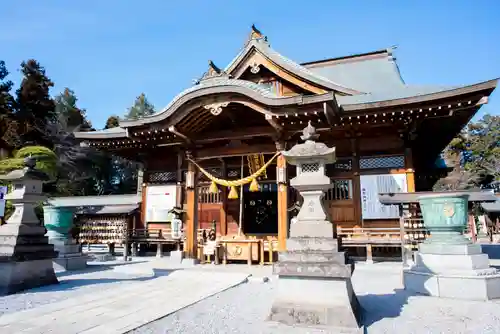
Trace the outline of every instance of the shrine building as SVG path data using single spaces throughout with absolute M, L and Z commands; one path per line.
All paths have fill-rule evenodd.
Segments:
M 301 132 L 310 121 L 320 136 L 319 141 L 336 148 L 337 162 L 328 166 L 327 173 L 333 185 L 324 198 L 324 205 L 334 223 L 341 228 L 399 227 L 399 208 L 381 205 L 378 199 L 378 193 L 429 191 L 444 170 L 437 162 L 443 150 L 484 104 L 497 85 L 497 80 L 456 86 L 412 85 L 402 79 L 392 48 L 336 58 L 298 63 L 277 52 L 259 30 L 253 27 L 243 48 L 226 67 L 220 68 L 210 61 L 206 73 L 191 87 L 182 91 L 166 106 L 156 114 L 136 120 L 120 121 L 119 127 L 93 132 L 79 132 L 74 135 L 87 145 L 141 163 L 141 205 L 138 226 L 145 228 L 161 228 L 170 224 L 168 211 L 175 206 L 184 208 L 185 250 L 188 256 L 196 257 L 198 230 L 210 228 L 215 220 L 218 238 L 264 238 L 275 242 L 280 250 L 285 249 L 289 224 L 301 200 L 289 186 L 289 180 L 295 176 L 295 168 L 287 165 L 280 151 L 290 148 L 300 140 Z

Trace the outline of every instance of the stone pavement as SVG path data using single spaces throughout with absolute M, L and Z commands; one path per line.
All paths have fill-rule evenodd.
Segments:
M 220 272 L 200 270 L 184 270 L 180 269 L 167 272 L 160 276 L 114 288 L 94 294 L 87 294 L 79 298 L 69 299 L 28 310 L 4 315 L 0 317 L 0 333 L 5 334 L 23 333 L 40 334 L 44 333 L 61 334 L 83 333 L 88 334 L 104 334 L 123 333 L 165 316 L 243 282 L 247 279 L 248 274 L 232 272 Z

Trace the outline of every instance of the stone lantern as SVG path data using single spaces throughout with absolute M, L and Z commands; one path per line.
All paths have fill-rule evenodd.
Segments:
M 323 193 L 332 187 L 330 179 L 325 173 L 325 166 L 335 162 L 335 148 L 329 148 L 325 144 L 316 142 L 318 135 L 311 123 L 304 129 L 301 139 L 305 141 L 282 153 L 288 162 L 297 167 L 297 176 L 290 181 L 291 186 L 298 190 L 304 199 L 296 220 L 290 227 L 290 236 L 287 240 L 287 250 L 279 253 L 279 262 L 274 265 L 273 273 L 279 276 L 277 295 L 272 307 L 269 319 L 291 325 L 355 329 L 359 329 L 359 319 L 360 307 L 351 283 L 352 265 L 346 263 L 345 253 L 338 250 L 338 243 L 335 237 L 335 227 L 326 213 L 322 203 Z
M 25 158 L 25 168 L 12 171 L 5 175 L 0 176 L 0 180 L 9 181 L 12 185 L 12 190 L 4 199 L 11 201 L 15 208 L 14 212 L 4 225 L 0 226 L 0 295 L 15 293 L 23 290 L 46 285 L 58 283 L 53 267 L 52 260 L 58 256 L 54 250 L 54 246 L 48 243 L 48 239 L 45 235 L 46 231 L 37 217 L 34 210 L 38 203 L 45 199 L 42 190 L 43 182 L 49 179 L 48 175 L 35 169 L 36 161 L 32 158 Z

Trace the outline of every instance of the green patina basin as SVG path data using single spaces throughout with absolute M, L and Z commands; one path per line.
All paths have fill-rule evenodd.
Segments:
M 63 238 L 67 238 L 69 232 L 73 225 L 74 209 L 69 207 L 65 207 L 43 206 L 44 220 L 44 224 L 48 232 L 48 235 L 53 238 L 56 237 Z
M 451 193 L 444 193 L 425 195 L 419 197 L 419 202 L 423 217 L 425 226 L 430 232 L 432 236 L 424 242 L 435 244 L 468 244 L 470 242 L 463 234 L 467 226 L 468 218 L 468 194 L 449 192 Z

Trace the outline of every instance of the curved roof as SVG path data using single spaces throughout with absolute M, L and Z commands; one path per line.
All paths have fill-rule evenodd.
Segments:
M 250 40 L 243 49 L 232 61 L 226 68 L 225 71 L 229 74 L 236 69 L 236 68 L 249 54 L 252 50 L 256 50 L 276 64 L 288 71 L 306 80 L 330 89 L 347 94 L 361 94 L 362 92 L 335 82 L 319 74 L 314 72 L 282 55 L 270 47 L 267 41 L 263 38 Z
M 179 94 L 164 108 L 159 113 L 136 120 L 124 121 L 119 124 L 123 128 L 152 123 L 168 118 L 171 115 L 182 105 L 193 98 L 220 93 L 238 93 L 246 96 L 254 100 L 270 106 L 277 106 L 285 104 L 298 103 L 302 101 L 302 96 L 285 97 L 279 96 L 274 93 L 266 86 L 243 80 L 231 79 L 226 76 L 221 76 L 202 80 L 198 84 L 183 91 Z

